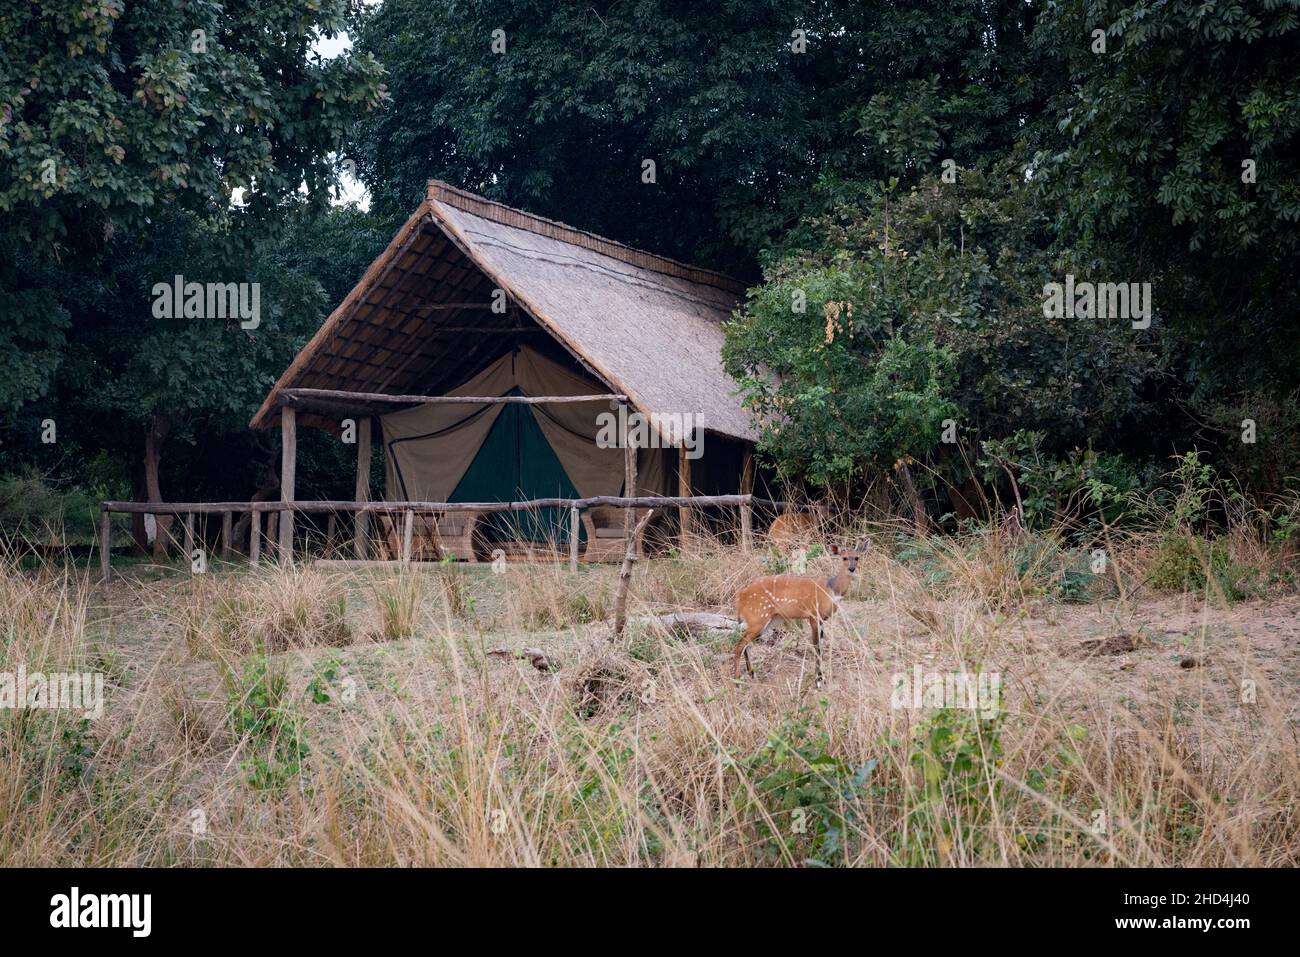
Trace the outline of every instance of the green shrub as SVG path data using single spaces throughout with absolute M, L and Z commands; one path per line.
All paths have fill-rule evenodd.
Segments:
M 1167 591 L 1207 590 L 1212 595 L 1220 595 L 1228 602 L 1240 601 L 1259 594 L 1259 570 L 1236 562 L 1227 546 L 1219 537 L 1209 540 L 1185 533 L 1171 532 L 1161 539 L 1151 577 L 1151 585 L 1158 590 Z
M 992 807 L 1003 807 L 1002 785 L 991 769 L 1002 765 L 1002 746 L 1000 736 L 1002 714 L 988 720 L 972 710 L 949 708 L 938 710 L 916 731 L 909 759 L 914 774 L 906 789 L 907 828 L 894 845 L 895 862 L 902 866 L 935 866 L 942 863 L 948 851 L 960 847 L 970 860 L 979 860 Z
M 248 785 L 259 790 L 280 790 L 298 775 L 310 751 L 305 738 L 302 718 L 293 707 L 289 692 L 287 675 L 283 667 L 258 654 L 245 659 L 240 675 L 227 675 L 230 728 L 237 737 L 247 740 L 253 750 L 241 766 L 248 775 Z
M 736 763 L 749 780 L 754 796 L 746 788 L 740 800 L 743 808 L 756 798 L 762 808 L 755 808 L 755 826 L 762 840 L 762 855 L 773 863 L 789 857 L 814 866 L 829 866 L 844 856 L 854 820 L 854 805 L 868 790 L 867 782 L 878 763 L 872 758 L 856 769 L 830 752 L 829 734 L 824 730 L 812 730 L 809 709 L 804 707 L 795 715 L 787 716 L 757 751 Z

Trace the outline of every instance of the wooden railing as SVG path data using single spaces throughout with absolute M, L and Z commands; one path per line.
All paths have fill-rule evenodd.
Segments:
M 174 503 L 103 501 L 100 506 L 99 543 L 102 580 L 110 580 L 110 518 L 113 513 L 184 517 L 183 553 L 188 557 L 193 553 L 195 538 L 195 515 L 222 515 L 221 558 L 229 561 L 233 551 L 233 515 L 246 512 L 251 515 L 248 552 L 250 564 L 257 564 L 261 559 L 262 513 L 353 513 L 361 516 L 373 513 L 400 513 L 404 515 L 402 561 L 410 562 L 414 519 L 417 514 L 436 512 L 522 512 L 545 508 L 569 508 L 570 514 L 568 541 L 570 567 L 576 570 L 578 560 L 580 515 L 583 510 L 596 507 L 633 508 L 676 508 L 735 507 L 739 508 L 742 547 L 752 546 L 752 510 L 755 505 L 782 510 L 809 510 L 815 506 L 782 502 L 747 494 L 705 496 L 598 496 L 583 498 L 546 498 L 523 501 L 478 503 L 406 501 L 285 501 Z M 280 560 L 293 561 L 292 547 L 286 552 L 281 548 Z

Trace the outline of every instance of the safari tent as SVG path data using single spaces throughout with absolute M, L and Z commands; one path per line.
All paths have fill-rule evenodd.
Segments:
M 296 425 L 303 424 L 341 434 L 350 418 L 358 434 L 357 500 L 434 503 L 496 503 L 625 495 L 718 495 L 752 490 L 755 432 L 721 363 L 722 325 L 743 295 L 743 285 L 724 275 L 664 258 L 432 181 L 425 200 L 275 384 L 250 423 L 255 428 L 282 427 L 286 448 L 281 491 L 292 502 Z M 544 540 L 565 520 L 562 509 L 514 513 L 511 531 L 499 515 L 485 508 L 475 532 L 486 539 Z M 450 513 L 430 518 L 430 531 L 462 546 L 457 558 L 476 551 L 461 520 Z M 608 430 L 639 419 L 642 429 L 633 465 Z M 368 488 L 371 440 L 384 450 L 384 489 Z M 584 514 L 582 539 L 622 536 L 615 525 Z

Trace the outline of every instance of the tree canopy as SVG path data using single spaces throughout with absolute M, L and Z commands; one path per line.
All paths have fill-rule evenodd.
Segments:
M 239 497 L 257 477 L 212 469 L 223 448 L 263 461 L 275 451 L 243 427 L 269 385 L 436 178 L 642 248 L 737 274 L 752 286 L 727 330 L 726 362 L 760 424 L 767 463 L 816 487 L 898 474 L 942 512 L 945 485 L 1000 484 L 1020 456 L 1023 476 L 1077 468 L 1116 488 L 1176 450 L 1208 449 L 1253 491 L 1277 491 L 1300 470 L 1300 354 L 1298 125 L 1300 0 L 1068 0 L 966 4 L 829 0 L 607 0 L 577 5 L 551 0 L 271 0 L 34 1 L 0 9 L 0 419 L 6 426 L 3 471 L 64 469 L 76 458 L 140 492 L 140 444 L 165 424 L 177 462 L 163 466 L 165 482 Z M 261 325 L 153 316 L 152 289 L 178 274 L 200 281 L 260 284 Z M 1044 308 L 1049 288 L 1069 282 L 1150 285 L 1151 323 Z M 355 169 L 374 201 L 370 213 L 328 202 L 338 168 Z M 59 452 L 40 445 L 37 426 L 52 415 L 62 424 Z M 313 48 L 346 28 L 356 45 L 326 59 Z M 1262 438 L 1242 441 L 1244 421 Z
M 1033 67 L 1039 56 L 1028 44 L 1035 8 L 1019 2 L 997 2 L 970 7 L 940 3 L 869 4 L 836 0 L 728 0 L 719 4 L 642 0 L 588 4 L 387 0 L 359 34 L 358 46 L 384 62 L 395 108 L 371 116 L 354 142 L 355 159 L 381 210 L 408 211 L 431 176 L 628 243 L 750 274 L 761 251 L 780 242 L 787 230 L 840 194 L 906 164 L 924 166 L 943 149 L 964 163 L 1005 148 L 1052 87 L 1051 72 Z M 655 183 L 643 182 L 645 160 L 655 162 Z

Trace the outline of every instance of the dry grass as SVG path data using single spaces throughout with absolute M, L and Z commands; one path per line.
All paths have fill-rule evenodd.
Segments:
M 989 533 L 915 542 L 888 528 L 845 527 L 845 541 L 867 532 L 876 544 L 829 635 L 829 687 L 815 692 L 803 629 L 756 646 L 757 677 L 738 686 L 725 679 L 731 635 L 683 641 L 634 618 L 675 609 L 725 611 L 742 581 L 787 563 L 788 556 L 702 542 L 695 553 L 641 563 L 634 576 L 631 626 L 617 645 L 609 640 L 615 569 L 512 564 L 503 571 L 431 568 L 350 574 L 273 567 L 91 586 L 80 576 L 0 567 L 5 666 L 94 662 L 109 673 L 108 709 L 97 723 L 50 711 L 0 711 L 0 861 L 35 865 L 704 865 L 1295 866 L 1300 863 L 1300 752 L 1294 732 L 1300 674 L 1298 600 L 1274 590 L 1272 603 L 1217 601 L 1212 587 L 1158 597 L 1147 584 L 1162 543 L 1147 534 L 1109 542 L 1106 574 L 1079 579 L 1089 557 L 1053 535 L 1010 541 Z M 995 672 L 1002 677 L 1002 712 L 990 721 L 969 710 L 890 707 L 895 681 L 919 666 L 924 672 Z M 1230 547 L 1234 562 L 1254 557 L 1270 581 L 1295 572 L 1290 559 L 1256 537 Z M 497 647 L 540 646 L 560 667 L 550 674 L 484 652 Z M 1140 634 L 1131 651 L 1089 654 L 1087 640 Z M 830 574 L 831 558 L 813 557 L 808 573 Z
M 182 630 L 191 651 L 202 658 L 227 659 L 255 653 L 272 654 L 310 646 L 347 644 L 352 635 L 340 577 L 302 566 L 286 568 L 276 566 L 270 570 L 236 578 L 214 575 L 197 576 L 175 590 L 177 601 L 165 607 Z

